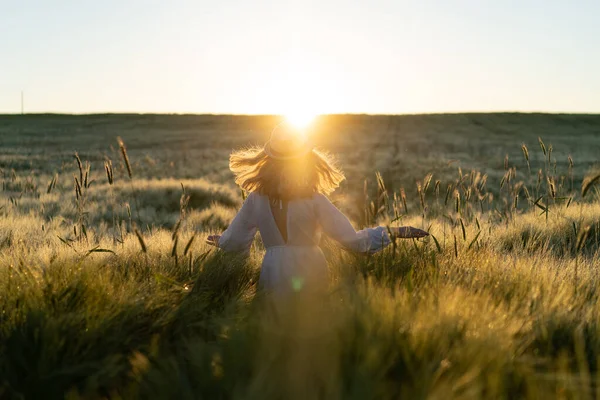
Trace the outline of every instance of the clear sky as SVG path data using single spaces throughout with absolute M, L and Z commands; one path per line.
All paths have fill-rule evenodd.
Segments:
M 361 0 L 219 0 L 205 1 L 161 0 L 0 0 L 0 113 L 20 112 L 20 90 L 25 92 L 25 110 L 31 112 L 74 112 L 277 113 L 302 112 L 394 113 L 484 111 L 600 112 L 600 0 Z

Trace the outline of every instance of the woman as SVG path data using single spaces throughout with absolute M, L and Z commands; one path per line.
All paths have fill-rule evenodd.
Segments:
M 375 253 L 391 243 L 386 228 L 378 227 L 355 231 L 348 219 L 325 197 L 334 190 L 345 177 L 329 156 L 313 149 L 303 132 L 286 123 L 281 123 L 272 130 L 271 138 L 264 147 L 256 147 L 235 152 L 230 157 L 230 168 L 235 175 L 235 182 L 249 193 L 241 209 L 223 235 L 208 236 L 207 242 L 226 251 L 237 252 L 248 252 L 256 232 L 260 232 L 266 251 L 260 276 L 259 286 L 267 291 L 282 293 L 320 287 L 327 283 L 327 266 L 325 258 L 318 245 L 322 231 L 348 250 L 360 253 Z M 392 228 L 392 236 L 406 238 L 419 238 L 429 235 L 424 231 L 410 227 Z

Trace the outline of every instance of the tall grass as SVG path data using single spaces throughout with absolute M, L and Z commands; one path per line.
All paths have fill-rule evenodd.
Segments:
M 202 179 L 132 179 L 137 158 L 128 156 L 121 177 L 108 161 L 95 169 L 83 154 L 64 170 L 40 177 L 5 173 L 6 190 L 0 210 L 0 398 L 385 398 L 592 398 L 600 395 L 600 310 L 598 306 L 600 203 L 594 191 L 598 181 L 594 174 L 575 177 L 576 153 L 562 167 L 548 141 L 539 140 L 539 152 L 522 145 L 523 163 L 510 156 L 493 171 L 464 170 L 453 166 L 453 175 L 430 170 L 413 182 L 388 180 L 383 172 L 363 183 L 359 196 L 353 196 L 350 187 L 335 199 L 361 225 L 414 225 L 431 231 L 429 240 L 401 240 L 377 255 L 363 256 L 345 252 L 326 239 L 322 244 L 330 267 L 328 291 L 322 296 L 300 294 L 286 303 L 274 303 L 257 289 L 263 248 L 258 237 L 248 258 L 221 253 L 200 239 L 227 226 L 241 202 L 237 189 Z M 126 209 L 135 188 L 141 220 Z

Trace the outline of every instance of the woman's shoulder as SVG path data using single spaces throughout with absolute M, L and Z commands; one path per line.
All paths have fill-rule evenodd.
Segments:
M 311 198 L 312 201 L 319 202 L 328 201 L 328 197 L 325 195 L 319 192 L 315 192 Z
M 253 191 L 249 193 L 248 194 L 245 201 L 248 202 L 255 202 L 259 200 L 264 197 L 264 195 L 256 191 Z
M 249 193 L 248 194 L 246 198 L 246 202 L 252 204 L 256 206 L 260 204 L 266 203 L 267 205 L 269 202 L 269 196 L 258 191 L 253 191 Z

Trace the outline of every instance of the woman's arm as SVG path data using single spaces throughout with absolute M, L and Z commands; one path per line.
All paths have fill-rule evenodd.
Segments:
M 368 228 L 360 231 L 356 231 L 346 216 L 323 195 L 319 194 L 315 199 L 317 205 L 316 209 L 319 222 L 324 232 L 330 237 L 335 240 L 348 250 L 364 253 L 375 253 L 391 243 L 391 242 L 385 227 Z
M 253 216 L 254 210 L 254 197 L 251 193 L 246 199 L 240 210 L 234 218 L 228 228 L 220 235 L 212 235 L 207 238 L 207 243 L 218 247 L 226 251 L 233 252 L 249 252 L 253 240 L 256 233 L 257 229 Z
M 353 251 L 374 253 L 389 245 L 394 238 L 421 238 L 429 235 L 427 232 L 413 227 L 408 226 L 396 228 L 390 228 L 392 236 L 391 241 L 385 227 L 368 228 L 360 231 L 355 231 L 347 217 L 323 195 L 317 195 L 316 201 L 319 221 L 325 233 L 346 248 Z

